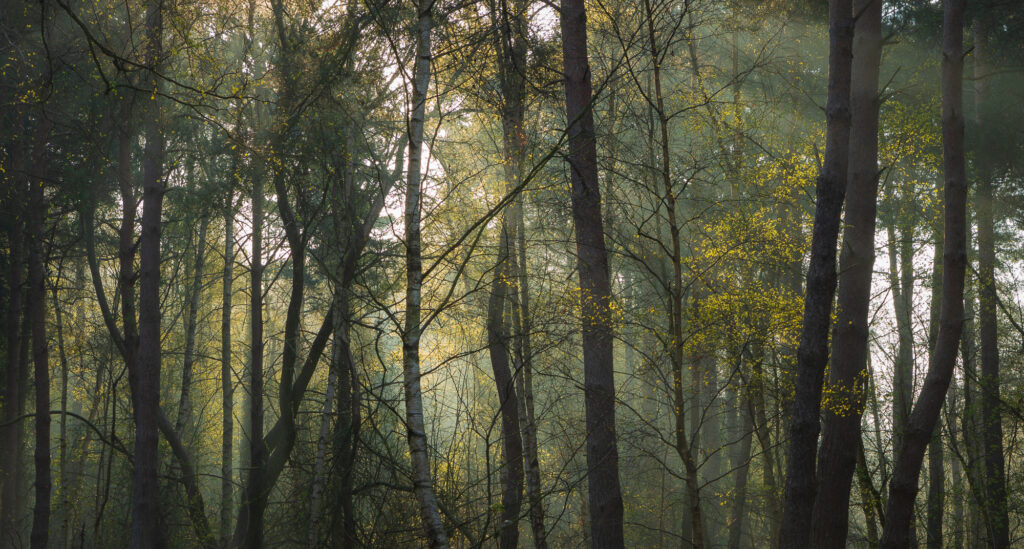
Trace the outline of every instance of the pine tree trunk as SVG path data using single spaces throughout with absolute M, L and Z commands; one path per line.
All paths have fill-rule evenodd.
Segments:
M 943 535 L 944 481 L 944 458 L 942 434 L 942 422 L 940 418 L 928 448 L 928 461 L 929 477 L 927 499 L 927 528 L 926 541 L 929 549 L 943 549 Z M 941 227 L 934 227 L 934 246 L 928 342 L 929 346 L 929 361 L 934 359 L 932 355 L 938 333 L 941 298 L 942 253 L 944 238 Z
M 27 236 L 29 245 L 27 312 L 31 329 L 35 395 L 35 447 L 34 454 L 35 476 L 35 498 L 30 542 L 32 549 L 45 549 L 48 545 L 51 508 L 50 495 L 52 486 L 50 440 L 51 429 L 50 406 L 50 380 L 48 343 L 46 331 L 46 277 L 43 247 L 44 234 L 43 229 L 47 205 L 44 196 L 46 148 L 51 125 L 44 112 L 43 117 L 39 122 L 33 150 L 29 197 Z
M 996 263 L 993 208 L 994 204 L 993 181 L 995 174 L 992 157 L 996 124 L 991 120 L 988 92 L 989 38 L 991 22 L 984 13 L 973 21 L 975 96 L 979 142 L 976 161 L 978 182 L 976 195 L 978 234 L 978 267 L 980 363 L 980 407 L 982 424 L 984 487 L 989 543 L 992 548 L 1001 549 L 1009 546 L 1009 525 L 1000 403 L 1000 362 L 998 342 L 997 293 L 995 274 Z
M 851 74 L 851 122 L 849 142 L 849 176 L 837 302 L 837 318 L 832 343 L 828 401 L 825 406 L 823 434 L 818 465 L 819 484 L 813 510 L 812 545 L 822 548 L 846 546 L 852 478 L 855 472 L 858 445 L 850 442 L 861 438 L 861 420 L 864 408 L 867 370 L 869 310 L 874 259 L 874 246 L 878 182 L 878 118 L 880 101 L 878 87 L 881 46 L 881 2 L 877 0 L 855 0 L 853 10 L 858 13 L 853 44 L 853 64 Z
M 890 489 L 882 546 L 888 548 L 901 548 L 910 546 L 914 502 L 918 489 L 918 482 L 925 451 L 935 429 L 953 372 L 963 324 L 967 221 L 966 216 L 967 188 L 964 148 L 964 124 L 962 104 L 963 40 L 964 0 L 946 0 L 944 17 L 942 77 L 942 127 L 945 182 L 944 197 L 944 245 L 942 275 L 942 293 L 938 334 L 927 374 L 919 396 L 915 404 L 898 451 Z
M 23 279 L 26 260 L 24 251 L 25 235 L 23 204 L 27 198 L 24 180 L 20 174 L 24 173 L 24 155 L 20 148 L 12 151 L 12 168 L 5 180 L 11 183 L 10 209 L 14 215 L 7 235 L 9 244 L 8 307 L 5 316 L 7 363 L 5 372 L 3 410 L 4 427 L 0 431 L 3 437 L 1 471 L 3 475 L 2 500 L 0 504 L 0 528 L 6 532 L 21 532 L 16 508 L 23 496 L 18 490 L 19 480 L 23 475 L 21 454 L 23 431 L 22 422 L 16 420 L 22 413 L 25 387 L 22 381 L 27 364 L 22 352 L 22 339 L 29 336 L 23 333 L 22 324 L 25 316 Z M 0 538 L 1 547 L 8 547 L 8 537 Z
M 160 110 L 156 97 L 159 84 L 154 72 L 149 78 L 154 93 L 147 109 L 146 142 L 143 158 L 143 206 L 139 244 L 139 327 L 136 371 L 135 450 L 132 518 L 130 544 L 133 549 L 142 549 L 163 546 L 165 541 L 160 532 L 160 509 L 157 476 L 158 460 L 158 428 L 161 364 L 160 251 L 162 202 L 164 189 L 163 172 L 164 138 L 162 132 Z M 147 64 L 155 72 L 162 56 L 163 0 L 152 0 L 146 11 Z
M 829 9 L 830 32 L 828 94 L 826 109 L 826 143 L 825 158 L 817 182 L 815 215 L 809 267 L 807 271 L 802 331 L 797 355 L 796 384 L 790 428 L 790 441 L 780 545 L 781 549 L 802 549 L 809 546 L 812 527 L 812 515 L 817 486 L 816 477 L 816 461 L 822 388 L 828 356 L 828 340 L 831 323 L 832 305 L 836 287 L 836 247 L 848 175 L 851 119 L 851 74 L 854 21 L 851 0 L 830 0 Z M 846 500 L 849 492 L 847 481 Z

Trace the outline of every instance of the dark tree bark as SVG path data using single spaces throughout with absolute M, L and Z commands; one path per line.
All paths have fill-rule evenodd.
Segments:
M 855 470 L 858 445 L 850 443 L 860 438 L 867 370 L 869 309 L 874 259 L 878 177 L 878 117 L 880 100 L 878 86 L 882 39 L 881 34 L 882 0 L 855 0 L 853 9 L 858 15 L 854 34 L 850 100 L 851 118 L 849 145 L 848 188 L 842 245 L 837 303 L 837 319 L 833 336 L 829 385 L 829 399 L 824 410 L 824 425 L 818 467 L 819 484 L 813 510 L 812 545 L 821 548 L 846 546 L 851 486 Z
M 158 456 L 158 430 L 161 356 L 160 265 L 161 215 L 164 188 L 163 173 L 164 139 L 161 124 L 160 109 L 155 95 L 159 85 L 154 71 L 150 76 L 150 84 L 154 93 L 147 110 L 146 143 L 143 158 L 143 208 L 139 246 L 139 334 L 136 373 L 137 380 L 135 410 L 136 435 L 135 440 L 132 516 L 130 542 L 132 549 L 141 549 L 161 546 L 165 543 L 160 531 L 159 489 L 157 480 Z M 162 56 L 163 0 L 153 0 L 146 10 L 146 58 L 148 66 L 155 71 Z
M 927 499 L 927 526 L 926 541 L 929 549 L 943 549 L 943 514 L 945 489 L 944 458 L 941 417 L 928 446 L 928 463 L 929 477 Z M 928 340 L 929 356 L 930 361 L 934 359 L 933 354 L 938 331 L 941 300 L 942 251 L 944 246 L 944 237 L 941 226 L 934 227 L 934 245 Z
M 516 221 L 506 214 L 502 214 L 497 260 L 487 311 L 487 340 L 490 359 L 498 396 L 502 430 L 503 462 L 501 469 L 502 487 L 502 505 L 499 521 L 499 548 L 513 548 L 518 546 L 519 537 L 518 523 L 522 506 L 524 463 L 520 398 L 510 360 L 513 351 L 510 327 L 521 329 L 520 323 L 512 322 L 509 305 L 516 306 L 509 292 L 518 287 L 511 283 L 515 275 Z M 525 83 L 523 73 L 526 63 L 524 7 L 520 1 L 511 5 L 503 1 L 495 13 L 497 63 L 501 87 L 500 108 L 502 119 L 504 163 L 504 173 L 507 187 L 514 188 L 519 184 L 525 145 L 523 129 L 525 102 Z M 517 359 L 522 360 L 520 348 Z
M 44 196 L 45 153 L 51 125 L 44 112 L 36 132 L 32 162 L 32 176 L 29 182 L 28 227 L 27 233 L 29 246 L 27 313 L 31 329 L 35 395 L 35 447 L 34 454 L 35 476 L 35 500 L 30 541 L 32 549 L 43 549 L 48 546 L 51 508 L 50 493 L 52 488 L 50 440 L 51 430 L 50 405 L 50 380 L 48 343 L 46 331 L 46 277 L 43 247 L 46 204 Z
M 262 512 L 256 512 L 254 498 L 264 491 L 261 472 L 266 465 L 266 447 L 264 442 L 263 411 L 263 281 L 263 191 L 261 178 L 257 173 L 252 180 L 253 187 L 251 199 L 252 217 L 250 284 L 250 353 L 248 373 L 249 394 L 248 443 L 248 469 L 237 522 L 235 538 L 241 546 L 248 548 L 260 548 L 261 538 L 246 537 L 244 544 L 238 536 L 251 531 L 262 532 Z
M 601 209 L 592 105 L 591 73 L 588 59 L 586 14 L 583 0 L 561 0 L 560 18 L 562 35 L 570 166 L 572 191 L 571 195 L 576 242 L 581 299 L 587 460 L 591 543 L 594 548 L 623 547 L 623 503 L 619 479 L 615 424 L 615 385 L 613 363 L 613 334 L 610 304 L 610 280 Z
M 964 0 L 946 0 L 944 12 L 942 78 L 942 127 L 945 182 L 944 197 L 944 229 L 945 237 L 942 274 L 942 293 L 938 334 L 927 374 L 920 394 L 915 404 L 898 451 L 891 484 L 882 540 L 882 547 L 900 548 L 909 546 L 914 501 L 918 490 L 918 480 L 925 451 L 937 422 L 953 372 L 962 329 L 964 305 L 964 275 L 966 267 L 966 216 L 967 184 L 965 167 L 962 95 Z
M 499 401 L 501 420 L 503 455 L 502 478 L 502 507 L 499 528 L 499 547 L 506 549 L 518 547 L 518 521 L 520 513 L 523 484 L 523 449 L 520 434 L 519 405 L 512 371 L 509 364 L 509 333 L 506 320 L 507 298 L 510 272 L 509 243 L 510 238 L 506 220 L 501 229 L 498 260 L 494 273 L 494 280 L 488 305 L 487 320 L 488 349 Z
M 825 158 L 817 182 L 817 197 L 810 260 L 806 281 L 802 332 L 797 356 L 796 385 L 790 429 L 790 441 L 780 545 L 784 549 L 802 549 L 809 546 L 812 526 L 812 514 L 816 492 L 816 471 L 815 466 L 823 379 L 828 357 L 828 338 L 831 325 L 832 304 L 836 286 L 836 245 L 848 174 L 851 115 L 850 111 L 852 58 L 854 22 L 851 0 L 829 0 L 830 43 Z M 848 480 L 844 498 L 849 495 Z
M 232 205 L 233 197 L 227 196 L 224 216 L 224 262 L 222 278 L 221 343 L 222 425 L 221 478 L 220 511 L 220 542 L 222 547 L 227 547 L 230 540 L 231 526 L 231 518 L 233 511 L 233 471 L 234 403 L 233 399 L 234 387 L 234 378 L 231 361 L 231 348 L 232 336 L 231 325 L 233 281 L 234 275 L 234 209 Z
M 6 197 L 12 214 L 12 222 L 8 231 L 9 254 L 8 259 L 8 308 L 5 313 L 7 354 L 7 362 L 4 380 L 3 420 L 5 425 L 0 432 L 3 441 L 2 462 L 3 485 L 0 506 L 0 530 L 5 531 L 0 537 L 0 547 L 13 546 L 17 532 L 21 531 L 16 509 L 23 495 L 18 491 L 19 479 L 23 476 L 21 454 L 23 434 L 22 422 L 15 420 L 22 414 L 25 388 L 22 381 L 27 375 L 24 371 L 28 365 L 22 352 L 23 324 L 24 310 L 25 230 L 23 206 L 26 196 L 25 181 L 23 175 L 25 170 L 23 148 L 15 146 L 12 151 L 12 162 L 5 180 L 10 182 L 10 195 Z
M 976 161 L 978 186 L 976 193 L 978 236 L 978 291 L 979 299 L 978 320 L 980 347 L 980 408 L 982 424 L 983 476 L 988 535 L 991 548 L 1001 549 L 1009 546 L 1009 525 L 1002 424 L 1000 410 L 1000 361 L 998 344 L 997 293 L 995 276 L 996 262 L 993 209 L 995 168 L 992 156 L 997 146 L 995 142 L 997 122 L 993 122 L 988 98 L 990 16 L 982 13 L 973 21 L 975 96 L 979 142 Z
M 743 545 L 744 524 L 747 513 L 746 504 L 754 427 L 753 416 L 753 406 L 747 391 L 737 391 L 736 414 L 739 420 L 739 429 L 737 434 L 735 429 L 730 430 L 741 437 L 739 443 L 734 449 L 730 465 L 735 473 L 735 487 L 732 495 L 733 500 L 731 517 L 728 524 L 728 549 L 740 549 Z

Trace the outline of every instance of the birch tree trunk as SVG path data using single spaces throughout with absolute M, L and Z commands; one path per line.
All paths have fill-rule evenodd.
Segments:
M 433 484 L 423 409 L 419 353 L 422 279 L 423 275 L 420 232 L 421 196 L 421 167 L 426 101 L 430 78 L 432 14 L 433 0 L 420 0 L 417 5 L 417 43 L 413 79 L 412 109 L 409 125 L 409 142 L 408 165 L 405 199 L 405 237 L 407 278 L 405 323 L 403 333 L 403 373 L 407 428 L 414 487 L 428 544 L 433 548 L 447 548 L 449 544 L 447 533 L 442 522 Z

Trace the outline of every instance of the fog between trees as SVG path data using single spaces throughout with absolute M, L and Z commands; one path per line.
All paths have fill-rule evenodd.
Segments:
M 0 6 L 0 304 L 0 548 L 517 547 L 1013 547 L 1024 543 L 1022 422 L 1024 314 L 1024 163 L 1024 9 L 1013 0 L 543 1 L 46 0 Z

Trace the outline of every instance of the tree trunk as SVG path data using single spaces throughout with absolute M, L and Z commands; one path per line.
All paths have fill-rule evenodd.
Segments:
M 231 330 L 232 312 L 232 292 L 234 273 L 234 210 L 232 204 L 233 197 L 229 196 L 225 199 L 227 203 L 224 214 L 224 262 L 222 280 L 221 343 L 222 425 L 220 520 L 220 541 L 222 547 L 227 547 L 230 541 L 231 525 L 231 518 L 233 511 L 233 472 L 234 404 L 233 400 L 234 386 L 234 378 L 231 361 L 232 334 Z
M 499 401 L 502 429 L 503 463 L 501 474 L 502 480 L 502 505 L 499 529 L 499 548 L 508 549 L 518 547 L 518 521 L 520 513 L 523 484 L 523 453 L 520 428 L 518 397 L 515 390 L 515 381 L 509 363 L 509 336 L 506 319 L 506 304 L 509 285 L 508 280 L 510 272 L 509 244 L 510 236 L 506 220 L 503 220 L 500 237 L 499 252 L 490 299 L 488 304 L 487 323 L 488 349 Z
M 952 375 L 961 334 L 963 319 L 964 274 L 966 267 L 966 199 L 967 189 L 964 148 L 964 124 L 962 106 L 963 34 L 964 0 L 947 0 L 945 4 L 943 40 L 942 85 L 943 96 L 942 115 L 943 154 L 945 178 L 944 203 L 944 229 L 945 237 L 942 274 L 942 293 L 939 328 L 927 375 L 908 422 L 907 428 L 898 451 L 892 479 L 882 543 L 887 548 L 907 547 L 910 543 L 910 526 L 924 452 L 935 428 Z
M 35 500 L 30 541 L 32 549 L 43 549 L 48 546 L 51 505 L 50 496 L 52 486 L 50 442 L 51 427 L 50 408 L 50 380 L 48 343 L 46 331 L 46 277 L 43 247 L 46 204 L 44 197 L 45 163 L 45 152 L 51 124 L 44 113 L 36 132 L 32 162 L 29 197 L 27 234 L 29 246 L 27 312 L 31 329 L 35 395 L 35 449 L 34 453 L 35 475 Z
M 23 279 L 26 260 L 24 250 L 25 238 L 24 209 L 25 191 L 24 180 L 21 175 L 24 171 L 22 151 L 16 150 L 12 152 L 12 168 L 5 179 L 11 183 L 10 209 L 14 214 L 8 233 L 9 253 L 8 260 L 9 264 L 8 283 L 9 298 L 5 321 L 6 325 L 7 364 L 5 375 L 3 409 L 4 426 L 0 432 L 3 436 L 2 467 L 3 479 L 2 498 L 0 505 L 0 529 L 11 534 L 0 537 L 0 547 L 9 547 L 15 538 L 15 533 L 21 531 L 16 507 L 23 496 L 18 489 L 19 479 L 23 476 L 21 459 L 23 431 L 22 422 L 15 420 L 22 414 L 25 388 L 22 381 L 26 376 L 23 372 L 27 367 L 26 358 L 22 353 L 22 339 L 29 336 L 22 331 L 24 312 L 24 296 Z
M 416 55 L 413 76 L 412 110 L 409 125 L 409 142 L 407 184 L 405 198 L 405 232 L 407 279 L 405 324 L 403 332 L 403 371 L 407 429 L 415 493 L 419 504 L 419 509 L 429 546 L 435 548 L 448 548 L 448 536 L 441 519 L 432 479 L 423 409 L 419 352 L 422 280 L 423 276 L 420 235 L 421 165 L 426 101 L 430 79 L 432 14 L 433 0 L 420 0 L 417 5 L 418 22 Z
M 851 0 L 830 0 L 829 8 L 830 40 L 825 159 L 817 180 L 817 198 L 810 261 L 806 279 L 802 333 L 797 355 L 796 386 L 790 429 L 790 443 L 780 545 L 783 549 L 801 549 L 809 546 L 812 526 L 812 515 L 816 491 L 816 471 L 815 466 L 823 379 L 828 357 L 828 341 L 836 282 L 836 246 L 848 174 L 851 119 L 851 72 L 854 23 Z M 843 497 L 849 499 L 849 476 L 845 481 L 847 487 Z
M 944 458 L 942 434 L 942 422 L 940 418 L 928 447 L 928 457 L 929 477 L 927 499 L 927 530 L 926 541 L 929 549 L 942 549 L 943 543 L 944 474 Z M 934 359 L 932 355 L 938 333 L 941 302 L 941 293 L 942 253 L 944 238 L 941 227 L 934 227 L 934 245 L 928 343 L 930 361 Z
M 158 429 L 161 355 L 160 266 L 161 213 L 164 188 L 163 173 L 164 137 L 162 133 L 160 110 L 156 95 L 159 85 L 155 72 L 150 75 L 153 95 L 147 110 L 146 141 L 143 159 L 143 208 L 139 246 L 139 333 L 136 375 L 137 379 L 135 417 L 136 427 L 132 518 L 130 544 L 133 549 L 139 549 L 163 546 L 165 541 L 160 532 L 160 509 L 157 477 L 158 459 Z M 154 72 L 162 56 L 163 0 L 153 0 L 146 10 L 147 63 Z
M 735 473 L 735 488 L 732 495 L 733 499 L 732 515 L 728 525 L 728 549 L 740 549 L 743 545 L 744 522 L 746 518 L 746 504 L 748 483 L 754 427 L 753 416 L 753 406 L 746 391 L 737 391 L 736 411 L 740 420 L 739 433 L 741 437 L 730 464 Z
M 192 400 L 191 393 L 194 373 L 196 332 L 198 328 L 197 319 L 202 287 L 207 232 L 210 220 L 210 216 L 203 213 L 198 232 L 191 284 L 189 289 L 184 331 L 185 335 L 185 343 L 178 411 L 174 429 L 185 442 L 190 439 L 185 430 L 192 426 Z M 186 443 L 186 447 L 192 446 Z
M 974 69 L 976 110 L 979 141 L 976 161 L 978 185 L 976 195 L 978 231 L 978 265 L 980 364 L 980 403 L 982 424 L 984 489 L 989 541 L 992 548 L 1001 549 L 1009 546 L 1009 526 L 1000 404 L 1000 363 L 998 343 L 997 296 L 995 273 L 996 263 L 993 207 L 994 203 L 993 182 L 995 174 L 992 158 L 993 151 L 996 147 L 994 131 L 997 125 L 992 120 L 987 78 L 989 77 L 989 38 L 991 23 L 985 14 L 980 14 L 973 22 L 975 57 Z
M 853 10 L 858 14 L 853 45 L 853 64 L 851 74 L 851 122 L 849 139 L 848 198 L 846 206 L 837 303 L 837 318 L 832 343 L 828 401 L 825 405 L 823 434 L 818 465 L 819 484 L 814 505 L 811 538 L 813 547 L 846 547 L 851 485 L 855 470 L 858 445 L 850 442 L 861 438 L 861 418 L 864 410 L 867 367 L 869 310 L 873 269 L 878 180 L 878 123 L 879 103 L 878 84 L 881 49 L 881 0 L 855 0 Z
M 591 72 L 588 60 L 586 14 L 583 0 L 561 0 L 560 16 L 563 46 L 567 124 L 572 191 L 571 195 L 576 242 L 581 300 L 585 411 L 587 431 L 586 444 L 591 542 L 594 548 L 623 547 L 623 501 L 619 482 L 615 424 L 615 385 L 613 363 L 613 334 L 611 314 L 610 278 L 604 234 L 597 166 L 595 136 L 592 106 Z
M 266 447 L 264 441 L 263 384 L 263 357 L 264 353 L 263 324 L 263 208 L 264 197 L 261 177 L 257 173 L 252 180 L 252 219 L 250 283 L 250 338 L 248 424 L 249 460 L 245 484 L 236 525 L 236 541 L 247 549 L 258 549 L 261 543 L 262 513 L 255 510 L 255 498 L 264 491 L 261 472 L 266 464 Z M 258 532 L 252 537 L 245 537 L 247 532 Z M 237 538 L 240 532 L 244 538 Z

